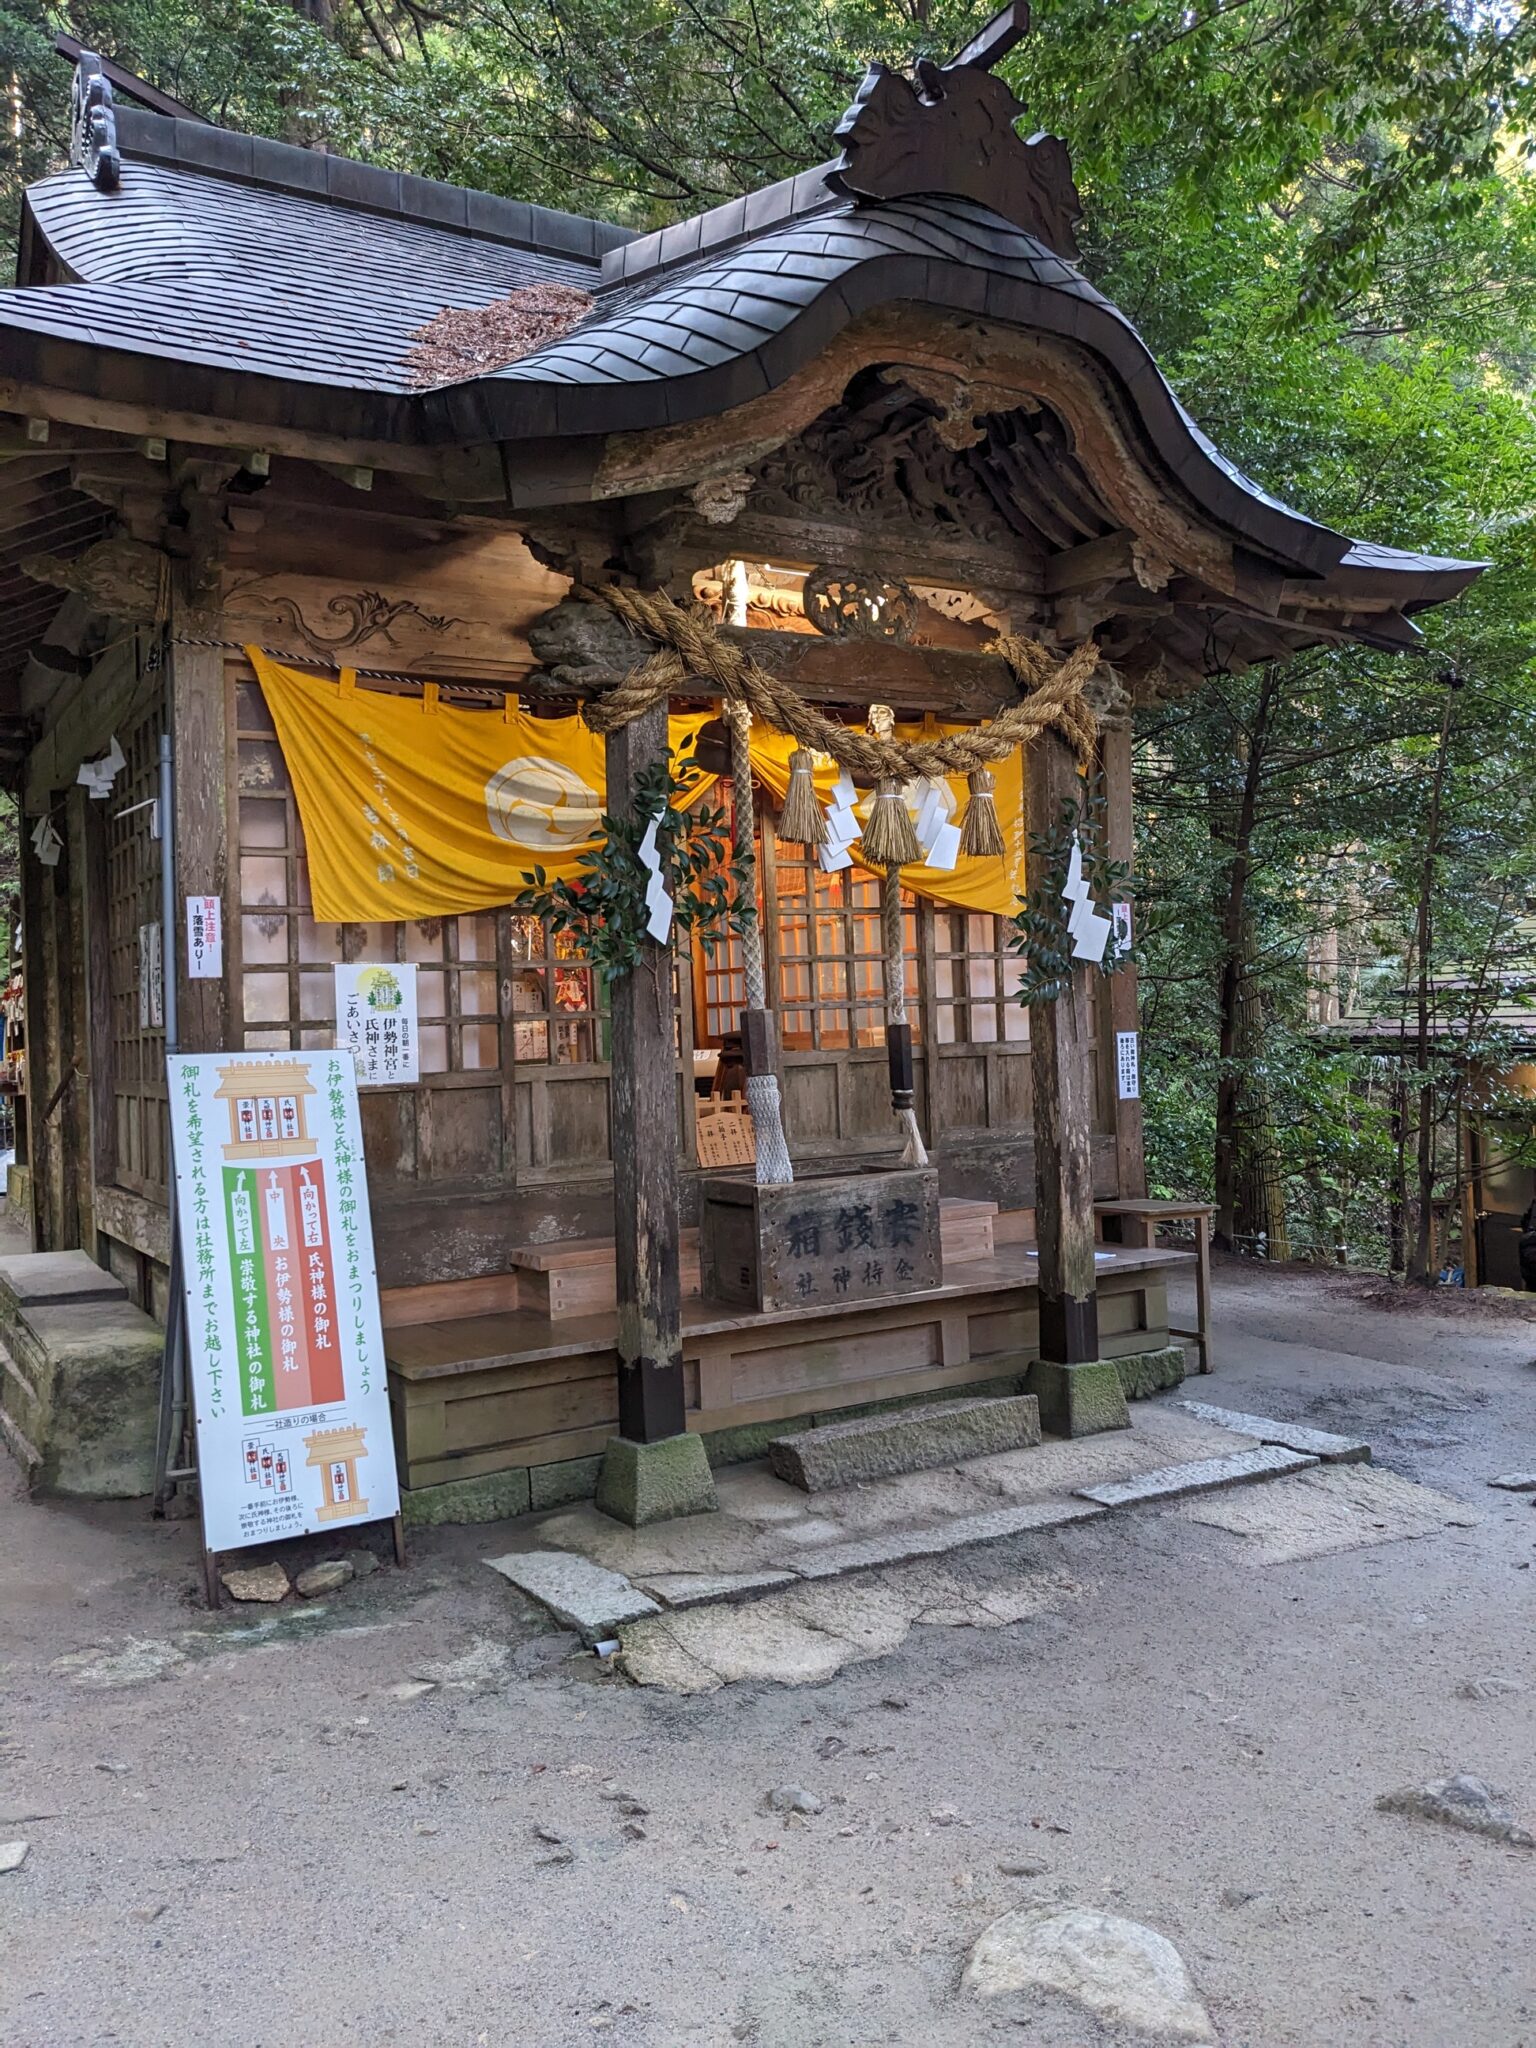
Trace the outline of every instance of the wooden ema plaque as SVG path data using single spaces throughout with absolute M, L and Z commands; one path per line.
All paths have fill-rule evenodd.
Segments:
M 805 1306 L 821 1309 L 935 1287 L 942 1282 L 937 1172 L 931 1168 L 810 1177 L 782 1187 L 762 1187 L 744 1175 L 709 1177 L 701 1188 L 701 1291 L 706 1298 L 765 1312 Z
M 725 1168 L 753 1164 L 755 1160 L 755 1134 L 749 1111 L 741 1096 L 732 1096 L 721 1099 L 701 1101 L 698 1106 L 695 1134 L 698 1163 L 705 1168 Z

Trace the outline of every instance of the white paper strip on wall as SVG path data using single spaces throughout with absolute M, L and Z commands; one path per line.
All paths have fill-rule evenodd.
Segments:
M 1116 1032 L 1116 1047 L 1117 1092 L 1120 1100 L 1135 1100 L 1140 1098 L 1139 1064 L 1139 1033 L 1135 1030 Z

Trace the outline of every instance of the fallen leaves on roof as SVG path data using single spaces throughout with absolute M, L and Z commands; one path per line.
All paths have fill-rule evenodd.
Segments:
M 593 310 L 593 296 L 581 288 L 553 283 L 539 283 L 515 289 L 504 298 L 478 308 L 445 307 L 410 337 L 413 344 L 403 362 L 416 389 L 450 384 L 497 371 L 568 333 Z

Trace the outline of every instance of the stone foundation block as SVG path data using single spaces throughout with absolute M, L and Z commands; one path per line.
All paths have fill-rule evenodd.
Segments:
M 401 1491 L 402 1516 L 408 1528 L 492 1522 L 526 1513 L 530 1507 L 530 1474 L 525 1467 Z
M 576 1502 L 593 1500 L 602 1466 L 601 1455 L 585 1458 L 558 1461 L 529 1467 L 528 1473 L 532 1510 L 543 1511 Z
M 1103 1359 L 1067 1364 L 1038 1359 L 1031 1364 L 1026 1384 L 1038 1401 L 1041 1424 L 1051 1434 L 1070 1438 L 1130 1427 L 1124 1387 L 1115 1361 Z
M 1031 1394 L 1002 1399 L 949 1401 L 827 1425 L 772 1441 L 768 1447 L 769 1464 L 776 1475 L 807 1492 L 818 1492 L 1036 1445 L 1040 1442 L 1039 1404 Z
M 1119 1375 L 1127 1400 L 1139 1400 L 1183 1383 L 1186 1377 L 1186 1363 L 1183 1347 L 1170 1345 L 1163 1348 L 1116 1357 L 1113 1362 Z
M 703 1439 L 694 1433 L 688 1432 L 645 1445 L 623 1437 L 612 1438 L 603 1453 L 595 1499 L 597 1509 L 629 1527 L 640 1527 L 664 1520 L 717 1511 L 718 1502 Z

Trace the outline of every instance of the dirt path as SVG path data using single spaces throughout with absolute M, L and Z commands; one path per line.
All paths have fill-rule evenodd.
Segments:
M 1105 2048 L 1120 2038 L 1060 1999 L 1018 1995 L 981 2004 L 958 1988 L 967 1949 L 994 1916 L 1025 1903 L 1097 1904 L 1158 1928 L 1184 1955 L 1228 2048 L 1536 2048 L 1535 1854 L 1374 1811 L 1378 1793 L 1464 1769 L 1502 1786 L 1536 1826 L 1536 1510 L 1485 1481 L 1536 1461 L 1536 1325 L 1510 1318 L 1385 1311 L 1313 1277 L 1225 1272 L 1218 1287 L 1220 1369 L 1191 1394 L 1370 1435 L 1382 1466 L 1463 1503 L 1465 1525 L 1397 1541 L 1352 1509 L 1337 1550 L 1302 1556 L 1328 1533 L 1290 1479 L 1253 1491 L 1276 1505 L 1244 1534 L 1177 1508 L 1016 1540 L 949 1569 L 1052 1590 L 1012 1625 L 914 1627 L 894 1653 L 806 1688 L 741 1683 L 698 1699 L 638 1691 L 576 1651 L 477 1561 L 497 1551 L 496 1530 L 435 1533 L 403 1577 L 381 1569 L 325 1606 L 207 1619 L 192 1602 L 191 1532 L 122 1510 L 79 1512 L 0 1501 L 0 1838 L 30 1842 L 26 1864 L 0 1879 L 0 2038 L 9 2048 L 234 2047 L 558 2048 L 605 2037 L 634 2048 L 872 2048 L 1029 2041 L 1039 2048 Z M 791 1783 L 825 1802 L 808 1818 L 764 1814 L 763 1794 Z M 1476 1702 L 1458 1688 L 1491 1674 L 1524 1688 Z

